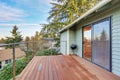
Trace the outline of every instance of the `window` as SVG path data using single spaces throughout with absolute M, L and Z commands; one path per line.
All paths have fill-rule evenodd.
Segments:
M 5 64 L 11 63 L 11 59 L 7 59 L 9 60 L 5 60 Z

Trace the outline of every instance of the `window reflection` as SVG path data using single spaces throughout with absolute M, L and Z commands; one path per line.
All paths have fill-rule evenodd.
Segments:
M 109 70 L 110 68 L 110 36 L 109 38 L 110 35 L 110 31 L 109 33 L 110 29 L 110 25 L 108 24 L 110 24 L 108 18 L 107 20 L 97 23 L 93 25 L 94 31 L 94 38 L 92 46 L 93 46 L 92 49 L 93 55 L 93 59 L 92 57 L 93 62 Z
M 91 60 L 91 26 L 86 26 L 84 29 L 84 58 L 87 58 L 85 59 Z

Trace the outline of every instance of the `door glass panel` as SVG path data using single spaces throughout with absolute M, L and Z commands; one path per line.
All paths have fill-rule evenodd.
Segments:
M 84 40 L 83 44 L 84 43 L 83 47 L 84 45 L 84 51 L 83 49 L 84 57 L 85 58 L 89 60 L 91 60 L 91 26 L 86 26 L 86 28 L 85 26 L 83 30 L 84 32 L 83 36 L 84 34 L 84 39 L 83 42 Z
M 109 70 L 110 70 L 110 23 L 109 19 L 107 19 L 105 20 L 100 22 L 93 25 L 93 31 L 94 29 L 93 34 L 93 36 L 94 40 L 93 38 L 92 51 L 92 61 L 97 64 Z

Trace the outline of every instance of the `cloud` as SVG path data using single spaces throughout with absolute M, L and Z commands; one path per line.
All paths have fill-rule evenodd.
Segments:
M 4 22 L 15 21 L 23 21 L 21 20 L 27 16 L 25 13 L 25 11 L 17 8 L 12 8 L 14 7 L 8 6 L 8 5 L 4 3 L 0 3 L 0 22 Z
M 21 24 L 0 24 L 0 28 L 1 27 L 5 26 L 3 27 L 8 26 L 6 27 L 11 26 L 9 27 L 14 26 L 15 26 L 15 25 L 20 27 L 21 26 L 38 26 L 42 27 L 40 26 L 44 24 L 27 24 L 23 23 Z
M 3 23 L 37 23 L 41 22 L 41 21 L 46 23 L 47 22 L 46 20 L 49 15 L 49 13 L 48 13 L 50 10 L 51 6 L 50 2 L 54 2 L 51 0 L 9 0 L 6 2 L 4 1 L 0 2 L 0 24 Z

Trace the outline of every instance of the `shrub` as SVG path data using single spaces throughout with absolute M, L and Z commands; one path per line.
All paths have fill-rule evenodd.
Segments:
M 12 63 L 10 64 L 9 64 L 0 71 L 0 80 L 10 80 L 13 76 L 13 67 Z M 28 63 L 26 59 L 25 58 L 21 58 L 23 59 L 16 60 L 16 75 L 20 74 L 27 64 Z
M 32 51 L 27 51 L 25 52 L 27 57 L 32 55 Z
M 33 55 L 31 51 L 26 51 L 26 56 L 28 63 L 33 57 Z
M 36 53 L 36 56 L 44 56 L 53 55 L 57 55 L 58 53 L 59 52 L 54 49 L 45 49 L 47 50 L 39 51 Z

